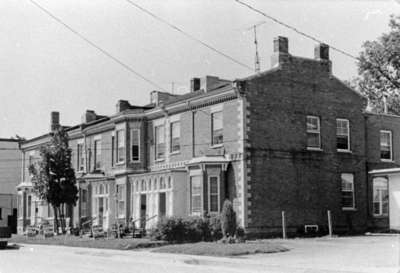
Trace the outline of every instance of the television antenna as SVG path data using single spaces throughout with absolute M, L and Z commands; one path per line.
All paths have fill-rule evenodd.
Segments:
M 246 31 L 248 31 L 253 30 L 254 34 L 255 53 L 255 72 L 258 73 L 260 72 L 260 62 L 258 48 L 257 31 L 257 27 L 258 27 L 266 23 L 266 21 L 263 21 L 259 22 L 246 29 Z

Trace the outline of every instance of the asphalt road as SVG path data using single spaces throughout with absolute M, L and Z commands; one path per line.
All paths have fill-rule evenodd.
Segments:
M 201 257 L 197 256 L 151 253 L 147 250 L 141 251 L 126 251 L 35 245 L 24 245 L 17 249 L 0 250 L 0 273 L 90 273 L 94 272 L 121 273 L 130 272 L 141 273 L 198 272 L 217 273 L 230 272 L 259 272 L 282 273 L 361 273 L 379 273 L 399 273 L 400 254 L 399 247 L 400 237 L 392 236 L 382 236 L 368 237 L 337 238 L 331 239 L 322 238 L 316 239 L 300 239 L 281 241 L 281 243 L 292 250 L 284 253 L 264 254 L 234 258 Z

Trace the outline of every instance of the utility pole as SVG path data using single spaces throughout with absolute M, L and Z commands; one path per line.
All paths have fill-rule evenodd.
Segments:
M 263 24 L 267 22 L 263 21 L 253 25 L 249 28 L 246 30 L 253 30 L 254 34 L 255 53 L 255 72 L 258 73 L 260 72 L 260 63 L 258 49 L 257 31 L 257 27 L 261 26 Z

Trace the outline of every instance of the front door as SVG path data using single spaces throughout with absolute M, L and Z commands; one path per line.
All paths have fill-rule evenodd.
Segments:
M 102 197 L 99 197 L 98 200 L 99 204 L 98 209 L 98 224 L 99 226 L 103 226 L 103 222 L 104 206 L 104 201 Z
M 160 194 L 159 192 L 159 214 L 158 214 L 160 218 L 165 217 L 166 213 L 166 194 L 165 192 L 161 192 Z
M 147 201 L 146 194 L 142 194 L 140 197 L 140 204 L 141 202 L 140 209 L 140 225 L 143 230 L 146 226 L 146 221 L 147 215 L 146 217 L 147 205 Z

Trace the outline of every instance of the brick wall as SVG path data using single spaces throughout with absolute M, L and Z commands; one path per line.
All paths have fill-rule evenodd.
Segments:
M 326 66 L 319 61 L 288 56 L 279 68 L 249 79 L 245 83 L 245 94 L 249 103 L 249 156 L 247 165 L 250 176 L 248 183 L 250 187 L 248 199 L 249 231 L 273 233 L 281 231 L 281 211 L 286 211 L 289 232 L 294 232 L 308 224 L 316 224 L 327 227 L 327 209 L 332 211 L 333 222 L 335 230 L 363 229 L 366 221 L 366 198 L 365 129 L 362 111 L 366 101 L 330 74 Z M 342 211 L 341 200 L 341 179 L 339 175 L 347 172 L 354 173 L 356 211 Z M 320 116 L 322 151 L 307 151 L 306 146 L 306 115 Z M 336 151 L 336 118 L 344 118 L 350 120 L 351 153 L 340 153 Z
M 400 167 L 400 146 L 398 140 L 400 137 L 400 117 L 392 115 L 367 113 L 365 116 L 367 131 L 366 137 L 367 141 L 367 157 L 368 171 L 386 168 L 395 168 Z M 373 216 L 372 206 L 373 194 L 373 176 L 368 176 L 368 199 L 369 227 L 373 229 L 389 229 L 389 220 L 388 216 L 381 216 L 377 217 Z M 392 156 L 393 160 L 392 162 L 382 161 L 380 157 L 380 131 L 383 130 L 392 131 Z

